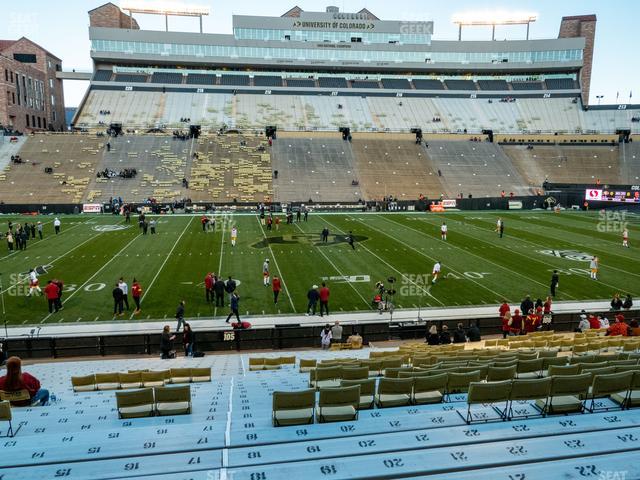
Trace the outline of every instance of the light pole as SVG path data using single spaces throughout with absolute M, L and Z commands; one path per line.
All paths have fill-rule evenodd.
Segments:
M 601 99 L 605 96 L 603 95 L 596 95 L 596 97 L 598 101 L 598 105 L 600 105 Z

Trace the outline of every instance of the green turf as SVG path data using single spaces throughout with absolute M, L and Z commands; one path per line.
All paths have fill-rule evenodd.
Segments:
M 55 237 L 50 216 L 40 218 L 45 224 L 45 240 L 29 242 L 27 250 L 0 257 L 6 317 L 11 325 L 63 322 L 88 322 L 112 320 L 112 287 L 121 275 L 131 284 L 136 276 L 145 290 L 142 313 L 133 320 L 173 318 L 178 300 L 186 299 L 186 317 L 222 317 L 228 309 L 216 309 L 204 301 L 203 279 L 208 270 L 240 280 L 241 313 L 250 315 L 305 313 L 307 290 L 327 277 L 331 292 L 331 311 L 370 311 L 376 282 L 393 275 L 397 278 L 395 306 L 402 308 L 495 304 L 503 298 L 518 303 L 525 294 L 545 298 L 553 268 L 561 270 L 558 302 L 609 298 L 615 291 L 640 296 L 640 258 L 636 242 L 640 241 L 640 226 L 635 216 L 628 217 L 632 249 L 622 248 L 620 232 L 598 231 L 598 213 L 566 212 L 560 214 L 537 212 L 469 212 L 385 214 L 310 214 L 308 222 L 280 226 L 280 230 L 268 232 L 255 215 L 218 215 L 216 232 L 203 233 L 198 216 L 159 216 L 158 235 L 142 236 L 135 222 L 124 230 L 100 232 L 95 227 L 124 224 L 120 216 L 62 216 L 62 233 Z M 64 310 L 49 316 L 44 298 L 25 296 L 27 283 L 19 281 L 18 274 L 38 265 L 50 265 L 48 273 L 40 277 L 43 288 L 47 279 L 58 277 L 65 281 Z M 576 251 L 599 256 L 602 264 L 598 282 L 588 279 L 588 262 L 539 253 L 543 250 Z M 269 257 L 272 273 L 282 276 L 284 287 L 278 306 L 273 304 L 271 289 L 262 285 L 262 262 Z M 441 261 L 444 278 L 435 285 L 429 283 L 434 260 Z M 497 216 L 505 218 L 505 237 L 500 240 L 494 229 Z M 331 233 L 328 245 L 319 244 L 319 232 L 326 225 Z M 441 242 L 439 228 L 443 220 L 449 225 L 449 241 Z M 343 237 L 351 229 L 356 237 L 356 251 L 352 251 Z M 231 248 L 229 230 L 236 224 L 239 231 L 238 245 Z M 4 231 L 8 220 L 24 221 L 25 217 L 3 216 L 1 220 Z M 120 319 L 130 321 L 131 312 Z

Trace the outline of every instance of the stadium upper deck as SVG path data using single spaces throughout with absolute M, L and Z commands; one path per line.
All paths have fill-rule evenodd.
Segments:
M 295 7 L 280 17 L 233 15 L 233 34 L 215 34 L 141 30 L 134 18 L 109 3 L 89 12 L 91 49 L 95 70 L 89 91 L 75 119 L 76 127 L 121 122 L 125 127 L 182 126 L 184 119 L 210 129 L 224 125 L 259 129 L 267 125 L 252 121 L 258 114 L 236 119 L 237 107 L 232 97 L 250 94 L 264 97 L 263 104 L 278 110 L 278 102 L 268 96 L 288 95 L 316 97 L 320 111 L 326 110 L 339 117 L 347 100 L 337 102 L 325 97 L 401 97 L 408 102 L 417 97 L 497 100 L 566 98 L 560 108 L 573 110 L 579 118 L 588 99 L 596 19 L 594 15 L 562 18 L 558 39 L 493 41 L 432 41 L 433 22 L 407 22 L 379 19 L 365 8 L 357 13 L 343 13 L 330 6 L 326 12 L 307 12 Z M 594 124 L 587 119 L 554 128 L 520 128 L 527 120 L 518 121 L 519 112 L 514 112 L 515 121 L 507 127 L 483 123 L 482 127 L 506 133 L 538 131 L 571 132 L 591 130 L 611 133 L 619 129 L 630 129 L 633 115 L 609 111 L 595 116 L 605 116 L 604 129 L 587 127 Z M 370 121 L 381 118 L 379 112 L 366 111 L 362 121 L 347 125 L 353 130 L 387 130 L 404 131 L 410 128 L 425 128 L 424 119 L 410 115 L 401 122 Z M 339 118 L 317 123 L 305 113 L 295 129 L 335 130 Z M 443 124 L 442 131 L 478 131 L 478 115 L 462 115 L 454 130 Z M 208 105 L 205 112 L 188 108 L 176 117 L 167 105 L 177 103 L 181 105 Z M 151 108 L 138 112 L 132 111 L 139 93 L 144 92 Z M 541 117 L 542 123 L 551 125 L 557 116 L 553 112 L 548 119 Z M 108 105 L 124 95 L 123 108 Z M 291 122 L 276 122 L 272 122 L 283 129 L 292 129 Z M 437 111 L 428 119 L 447 117 L 447 111 Z M 203 94 L 201 103 L 196 97 Z

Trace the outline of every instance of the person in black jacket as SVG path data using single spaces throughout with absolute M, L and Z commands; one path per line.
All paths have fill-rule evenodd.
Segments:
M 224 300 L 225 286 L 226 288 L 225 282 L 220 278 L 222 277 L 217 277 L 214 283 L 215 303 L 215 307 L 224 307 Z
M 440 341 L 440 338 L 437 331 L 437 327 L 434 325 L 430 325 L 427 332 L 426 339 L 426 343 L 430 345 L 439 345 Z
M 453 343 L 466 343 L 466 335 L 462 323 L 458 323 L 456 330 L 453 331 Z
M 234 291 L 236 290 L 237 286 L 236 282 L 233 280 L 231 276 L 229 276 L 227 281 L 225 285 L 225 290 L 229 296 L 229 301 L 231 301 L 233 294 Z
M 522 314 L 525 315 L 531 310 L 534 309 L 534 304 L 530 297 L 530 295 L 527 295 L 520 305 L 520 311 L 524 313 Z
M 440 344 L 450 344 L 451 342 L 451 336 L 447 325 L 443 325 L 439 337 Z
M 611 311 L 619 311 L 621 310 L 623 306 L 623 302 L 620 298 L 619 294 L 615 293 L 612 300 L 610 304 L 611 306 Z
M 193 356 L 195 341 L 195 335 L 191 328 L 189 323 L 185 323 L 183 331 L 183 345 L 185 357 Z
M 316 310 L 317 304 L 320 298 L 317 285 L 313 285 L 311 289 L 307 292 L 308 303 L 306 315 L 309 315 L 311 310 L 311 315 L 316 315 Z
M 187 324 L 184 320 L 185 308 L 185 301 L 181 300 L 176 310 L 175 319 L 176 317 L 177 322 L 177 326 L 176 331 L 179 332 L 182 324 Z
M 114 316 L 123 316 L 123 301 L 124 295 L 122 290 L 116 281 L 115 287 L 112 292 L 112 294 L 114 301 Z
M 630 294 L 627 294 L 622 306 L 625 310 L 629 310 L 632 308 L 633 304 L 632 298 Z
M 172 358 L 175 354 L 173 351 L 173 342 L 176 337 L 170 333 L 170 325 L 165 325 L 161 337 L 160 347 L 161 353 L 161 358 L 164 359 Z
M 467 336 L 470 342 L 476 342 L 481 341 L 481 336 L 480 331 L 476 324 L 472 323 L 469 328 L 467 332 Z
M 559 284 L 559 276 L 557 270 L 554 270 L 551 279 L 550 290 L 551 296 L 555 297 L 556 295 L 556 289 L 558 288 Z

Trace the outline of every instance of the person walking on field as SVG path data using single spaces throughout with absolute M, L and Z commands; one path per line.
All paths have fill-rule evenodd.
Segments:
M 441 239 L 444 241 L 448 240 L 447 239 L 447 230 L 448 230 L 447 226 L 445 222 L 443 222 L 441 226 Z
M 112 294 L 114 301 L 114 311 L 113 313 L 114 317 L 123 315 L 123 292 L 120 287 L 118 282 L 116 282 L 115 287 L 112 292 Z
M 226 320 L 226 323 L 229 323 L 230 318 L 235 315 L 238 324 L 242 324 L 239 315 L 239 297 L 238 293 L 234 291 L 232 295 L 231 294 L 230 308 L 230 312 Z
M 39 237 L 40 240 L 44 239 L 43 238 L 43 226 L 42 222 L 38 221 L 37 224 L 37 230 Z
M 269 258 L 265 259 L 265 260 L 263 264 L 263 282 L 264 286 L 269 286 L 270 282 L 269 263 Z
M 58 288 L 58 296 L 56 301 L 57 309 L 62 311 L 63 307 L 62 302 L 62 298 L 64 286 L 62 280 L 56 279 L 54 279 L 53 282 Z
M 320 308 L 320 315 L 322 318 L 324 312 L 328 317 L 329 311 L 328 303 L 330 295 L 330 291 L 324 282 L 323 282 L 319 292 Z
M 498 218 L 496 225 L 496 230 L 499 234 L 499 238 L 503 238 L 504 230 L 504 221 L 500 218 Z
M 29 274 L 29 293 L 26 295 L 29 297 L 35 292 L 36 292 L 41 295 L 43 294 L 39 285 L 38 275 L 35 269 L 30 269 Z
M 177 326 L 176 331 L 178 332 L 180 331 L 180 327 L 185 323 L 184 319 L 185 309 L 185 301 L 181 300 L 176 310 L 175 319 L 176 317 L 177 322 Z
M 231 243 L 232 247 L 235 247 L 237 239 L 238 233 L 237 227 L 235 226 L 233 226 L 231 232 Z
M 436 261 L 436 262 L 433 267 L 432 274 L 432 284 L 435 284 L 438 279 L 440 276 L 441 269 L 441 265 L 439 261 Z
M 281 282 L 278 276 L 274 275 L 272 286 L 274 300 L 274 304 L 278 304 L 278 297 L 280 293 L 281 289 Z
M 142 293 L 142 288 L 141 286 L 136 279 L 137 278 L 133 278 L 132 289 L 132 296 L 136 305 L 136 309 L 133 314 L 137 314 L 140 313 L 141 309 L 140 301 Z
M 56 284 L 49 280 L 44 290 L 44 292 L 47 298 L 48 304 L 49 314 L 53 313 L 55 308 L 55 312 L 58 312 L 57 300 L 58 298 L 58 288 Z
M 597 280 L 597 276 L 599 268 L 599 260 L 597 256 L 593 256 L 590 262 L 590 278 L 593 280 Z
M 60 220 L 56 217 L 53 223 L 56 236 L 57 235 L 60 233 L 61 224 Z
M 308 303 L 306 315 L 310 315 L 310 314 L 315 316 L 317 304 L 319 300 L 319 294 L 317 285 L 313 285 L 311 289 L 308 291 L 307 295 Z

